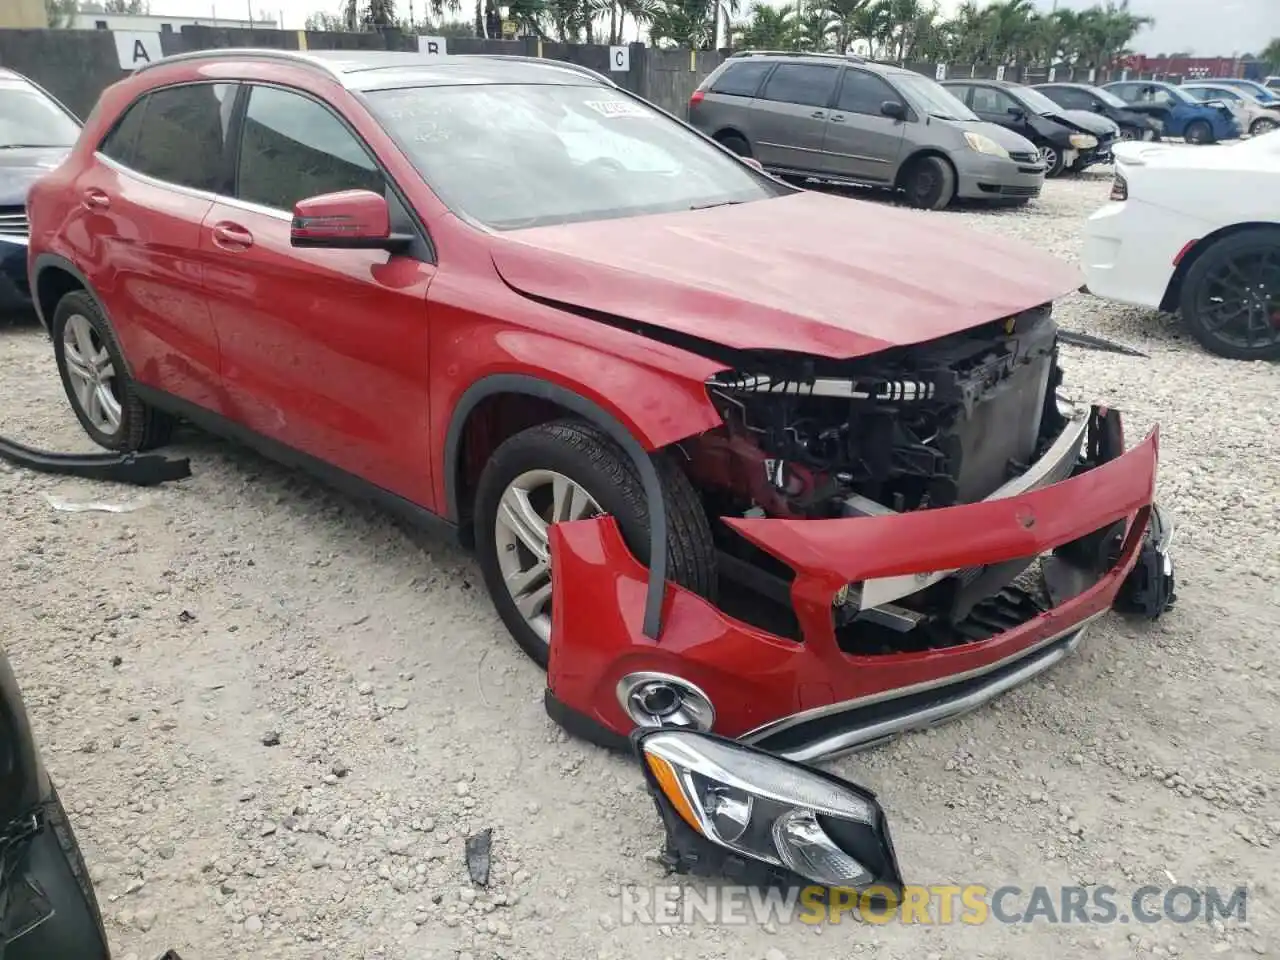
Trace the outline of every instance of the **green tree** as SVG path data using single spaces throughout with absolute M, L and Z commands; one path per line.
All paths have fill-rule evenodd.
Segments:
M 72 28 L 76 16 L 80 11 L 76 0 L 45 0 L 45 7 L 49 29 Z
M 751 9 L 746 20 L 734 25 L 731 31 L 734 46 L 743 49 L 770 50 L 788 50 L 796 48 L 796 6 L 790 3 L 777 7 L 757 2 Z
M 1259 55 L 1259 59 L 1269 64 L 1272 70 L 1280 71 L 1280 36 L 1272 39 Z

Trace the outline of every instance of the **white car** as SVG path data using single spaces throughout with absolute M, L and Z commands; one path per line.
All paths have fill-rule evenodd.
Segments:
M 1246 89 L 1238 89 L 1206 81 L 1182 83 L 1182 89 L 1199 101 L 1223 101 L 1236 117 L 1241 130 L 1254 136 L 1273 131 L 1280 126 L 1280 109 L 1272 109 L 1262 103 Z
M 1115 176 L 1110 201 L 1087 220 L 1084 235 L 1083 267 L 1088 291 L 1100 297 L 1172 312 L 1180 312 L 1191 333 L 1208 351 L 1233 359 L 1280 359 L 1280 133 L 1272 133 L 1233 144 L 1194 148 L 1176 144 L 1121 143 L 1114 146 Z

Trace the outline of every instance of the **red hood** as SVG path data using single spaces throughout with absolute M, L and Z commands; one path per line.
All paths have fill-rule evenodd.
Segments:
M 1077 270 L 1028 246 L 957 225 L 944 214 L 925 214 L 874 203 L 806 192 L 782 198 L 695 211 L 536 228 L 503 234 L 492 247 L 495 266 L 508 285 L 526 294 L 645 323 L 739 349 L 774 349 L 837 357 L 864 355 L 893 346 L 926 341 L 1044 304 L 1079 287 Z

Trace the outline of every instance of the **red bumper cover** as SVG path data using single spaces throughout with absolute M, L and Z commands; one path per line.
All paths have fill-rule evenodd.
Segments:
M 727 615 L 710 602 L 672 583 L 665 587 L 662 634 L 654 641 L 642 631 L 648 573 L 628 550 L 610 516 L 552 526 L 554 608 L 548 697 L 589 726 L 624 736 L 637 726 L 618 701 L 618 681 L 639 671 L 673 675 L 701 688 L 715 708 L 714 733 L 768 744 L 767 731 L 832 712 L 832 708 L 893 701 L 961 679 L 990 674 L 1038 656 L 1059 638 L 1074 640 L 1077 627 L 1110 608 L 1137 555 L 1153 503 L 1158 462 L 1158 432 L 1120 456 L 1081 475 L 1027 494 L 959 506 L 883 517 L 826 520 L 724 519 L 745 538 L 795 570 L 791 596 L 803 641 L 778 637 Z M 1084 591 L 1020 625 L 984 640 L 922 652 L 858 656 L 840 650 L 832 617 L 833 597 L 847 584 L 875 578 L 981 566 L 1043 553 L 1118 521 L 1128 521 L 1118 561 Z

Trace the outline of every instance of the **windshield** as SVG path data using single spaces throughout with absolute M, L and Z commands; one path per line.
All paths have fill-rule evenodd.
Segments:
M 1094 88 L 1091 93 L 1106 104 L 1114 108 L 1124 109 L 1128 106 L 1125 101 L 1109 91 L 1099 88 Z
M 1062 106 L 1054 102 L 1039 91 L 1028 87 L 1015 87 L 1011 91 L 1015 97 L 1019 98 L 1032 110 L 1039 115 L 1052 114 L 1060 114 L 1063 110 Z
M 366 97 L 373 113 L 400 144 L 429 185 L 456 211 L 494 229 L 502 230 L 678 211 L 779 197 L 784 190 L 713 145 L 639 101 L 603 86 L 497 84 L 409 88 L 369 92 Z
M 23 147 L 71 147 L 79 136 L 79 124 L 55 103 L 33 87 L 23 82 L 0 81 L 0 149 Z
M 1242 99 L 1239 93 L 1220 87 L 1215 88 L 1211 87 L 1188 86 L 1183 89 L 1197 99 L 1203 101 L 1213 100 L 1238 101 Z
M 947 89 L 926 76 L 914 74 L 895 74 L 893 78 L 896 84 L 922 113 L 941 118 L 966 121 L 976 121 L 980 119 L 965 104 Z
M 1232 85 L 1246 91 L 1261 102 L 1272 102 L 1278 99 L 1275 92 L 1262 85 L 1252 81 L 1242 80 L 1235 80 Z
M 1183 90 L 1179 87 L 1171 85 L 1162 85 L 1153 88 L 1158 92 L 1166 89 L 1174 99 L 1184 103 L 1196 103 L 1195 99 L 1191 97 Z

